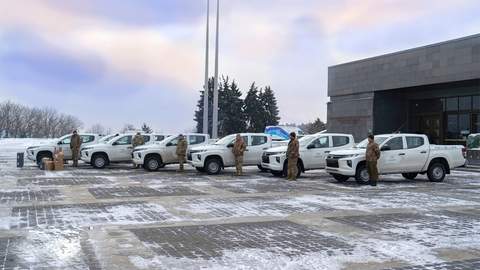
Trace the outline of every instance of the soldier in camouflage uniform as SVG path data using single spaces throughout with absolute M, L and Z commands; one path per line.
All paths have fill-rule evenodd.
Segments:
M 135 136 L 133 137 L 132 141 L 132 145 L 133 149 L 138 146 L 143 145 L 144 145 L 144 138 L 141 134 L 140 132 L 137 132 Z M 134 168 L 137 168 L 141 166 L 133 164 Z
M 288 145 L 287 152 L 287 159 L 288 157 L 287 166 L 288 166 L 287 171 L 287 180 L 295 181 L 297 177 L 298 171 L 297 162 L 298 164 L 299 152 L 299 143 L 294 132 L 293 132 L 291 133 L 290 134 L 290 141 Z
M 243 173 L 243 157 L 244 153 L 246 150 L 246 145 L 243 139 L 240 134 L 237 134 L 234 145 L 232 149 L 232 152 L 235 158 L 236 174 L 237 176 L 241 176 Z
M 77 130 L 74 130 L 73 133 L 72 137 L 71 135 L 70 148 L 72 153 L 73 167 L 78 167 L 79 154 L 82 141 L 81 142 L 81 138 L 78 134 Z
M 366 150 L 366 160 L 367 168 L 369 176 L 369 181 L 370 185 L 375 186 L 377 185 L 378 177 L 378 173 L 377 162 L 380 157 L 380 152 L 378 144 L 374 142 L 374 136 L 369 134 L 368 139 L 368 144 Z
M 188 147 L 188 143 L 184 136 L 181 134 L 180 134 L 176 148 L 176 154 L 178 158 L 179 162 L 179 172 L 183 172 L 184 170 L 184 164 L 186 160 L 187 149 Z

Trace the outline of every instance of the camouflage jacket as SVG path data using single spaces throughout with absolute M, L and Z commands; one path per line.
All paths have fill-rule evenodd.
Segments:
M 132 146 L 135 148 L 136 147 L 144 144 L 144 139 L 142 135 L 135 135 L 132 141 Z
M 246 149 L 246 145 L 243 139 L 239 139 L 241 140 L 236 140 L 232 149 L 232 154 L 233 152 L 234 156 L 243 156 L 244 153 Z
M 75 134 L 71 136 L 70 147 L 72 149 L 80 149 L 81 143 L 82 143 L 81 140 L 80 136 L 77 134 Z
M 184 139 L 179 139 L 176 149 L 176 152 L 177 156 L 185 156 L 187 151 L 188 144 L 186 140 L 183 138 Z
M 291 139 L 288 145 L 287 152 L 287 158 L 298 158 L 299 156 L 299 143 L 297 139 L 293 139 L 292 141 Z
M 377 161 L 380 157 L 380 152 L 378 144 L 374 142 L 367 144 L 366 153 L 366 160 L 369 161 Z

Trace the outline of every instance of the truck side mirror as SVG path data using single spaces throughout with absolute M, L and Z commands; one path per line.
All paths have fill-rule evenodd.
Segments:
M 227 148 L 233 148 L 234 144 L 233 143 L 229 143 L 227 146 Z
M 170 142 L 169 142 L 165 145 L 168 147 L 174 145 Z
M 315 148 L 315 145 L 311 144 L 307 146 L 307 149 L 311 149 Z
M 387 145 L 382 146 L 380 150 L 383 151 L 387 151 L 391 150 L 390 146 L 386 144 Z

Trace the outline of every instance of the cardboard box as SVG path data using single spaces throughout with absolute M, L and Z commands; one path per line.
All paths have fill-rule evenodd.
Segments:
M 41 170 L 45 170 L 47 169 L 46 167 L 46 163 L 51 160 L 49 159 L 51 158 L 43 158 L 41 164 L 40 163 L 40 168 Z
M 55 161 L 54 162 L 54 170 L 56 171 L 60 170 L 64 170 L 64 164 L 63 160 L 59 161 L 57 160 Z
M 55 169 L 54 165 L 54 161 L 49 161 L 51 160 L 45 162 L 45 170 L 49 171 L 53 171 Z

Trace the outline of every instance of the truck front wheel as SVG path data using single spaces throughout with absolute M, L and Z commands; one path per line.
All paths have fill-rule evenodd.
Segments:
M 98 169 L 102 169 L 106 167 L 108 163 L 108 157 L 104 154 L 95 154 L 92 158 L 92 163 L 91 163 L 93 167 Z
M 442 182 L 444 179 L 446 175 L 446 171 L 445 166 L 441 163 L 434 163 L 428 168 L 427 175 L 430 181 L 433 182 Z
M 369 183 L 369 176 L 367 168 L 365 163 L 362 163 L 358 165 L 356 171 L 355 179 L 358 184 L 364 185 Z
M 152 157 L 147 157 L 144 164 L 145 164 L 144 168 L 148 171 L 157 171 L 161 168 L 162 162 L 160 158 L 156 156 L 150 156 Z
M 221 160 L 218 158 L 211 158 L 207 160 L 205 164 L 205 169 L 208 174 L 212 175 L 219 174 L 222 168 Z

